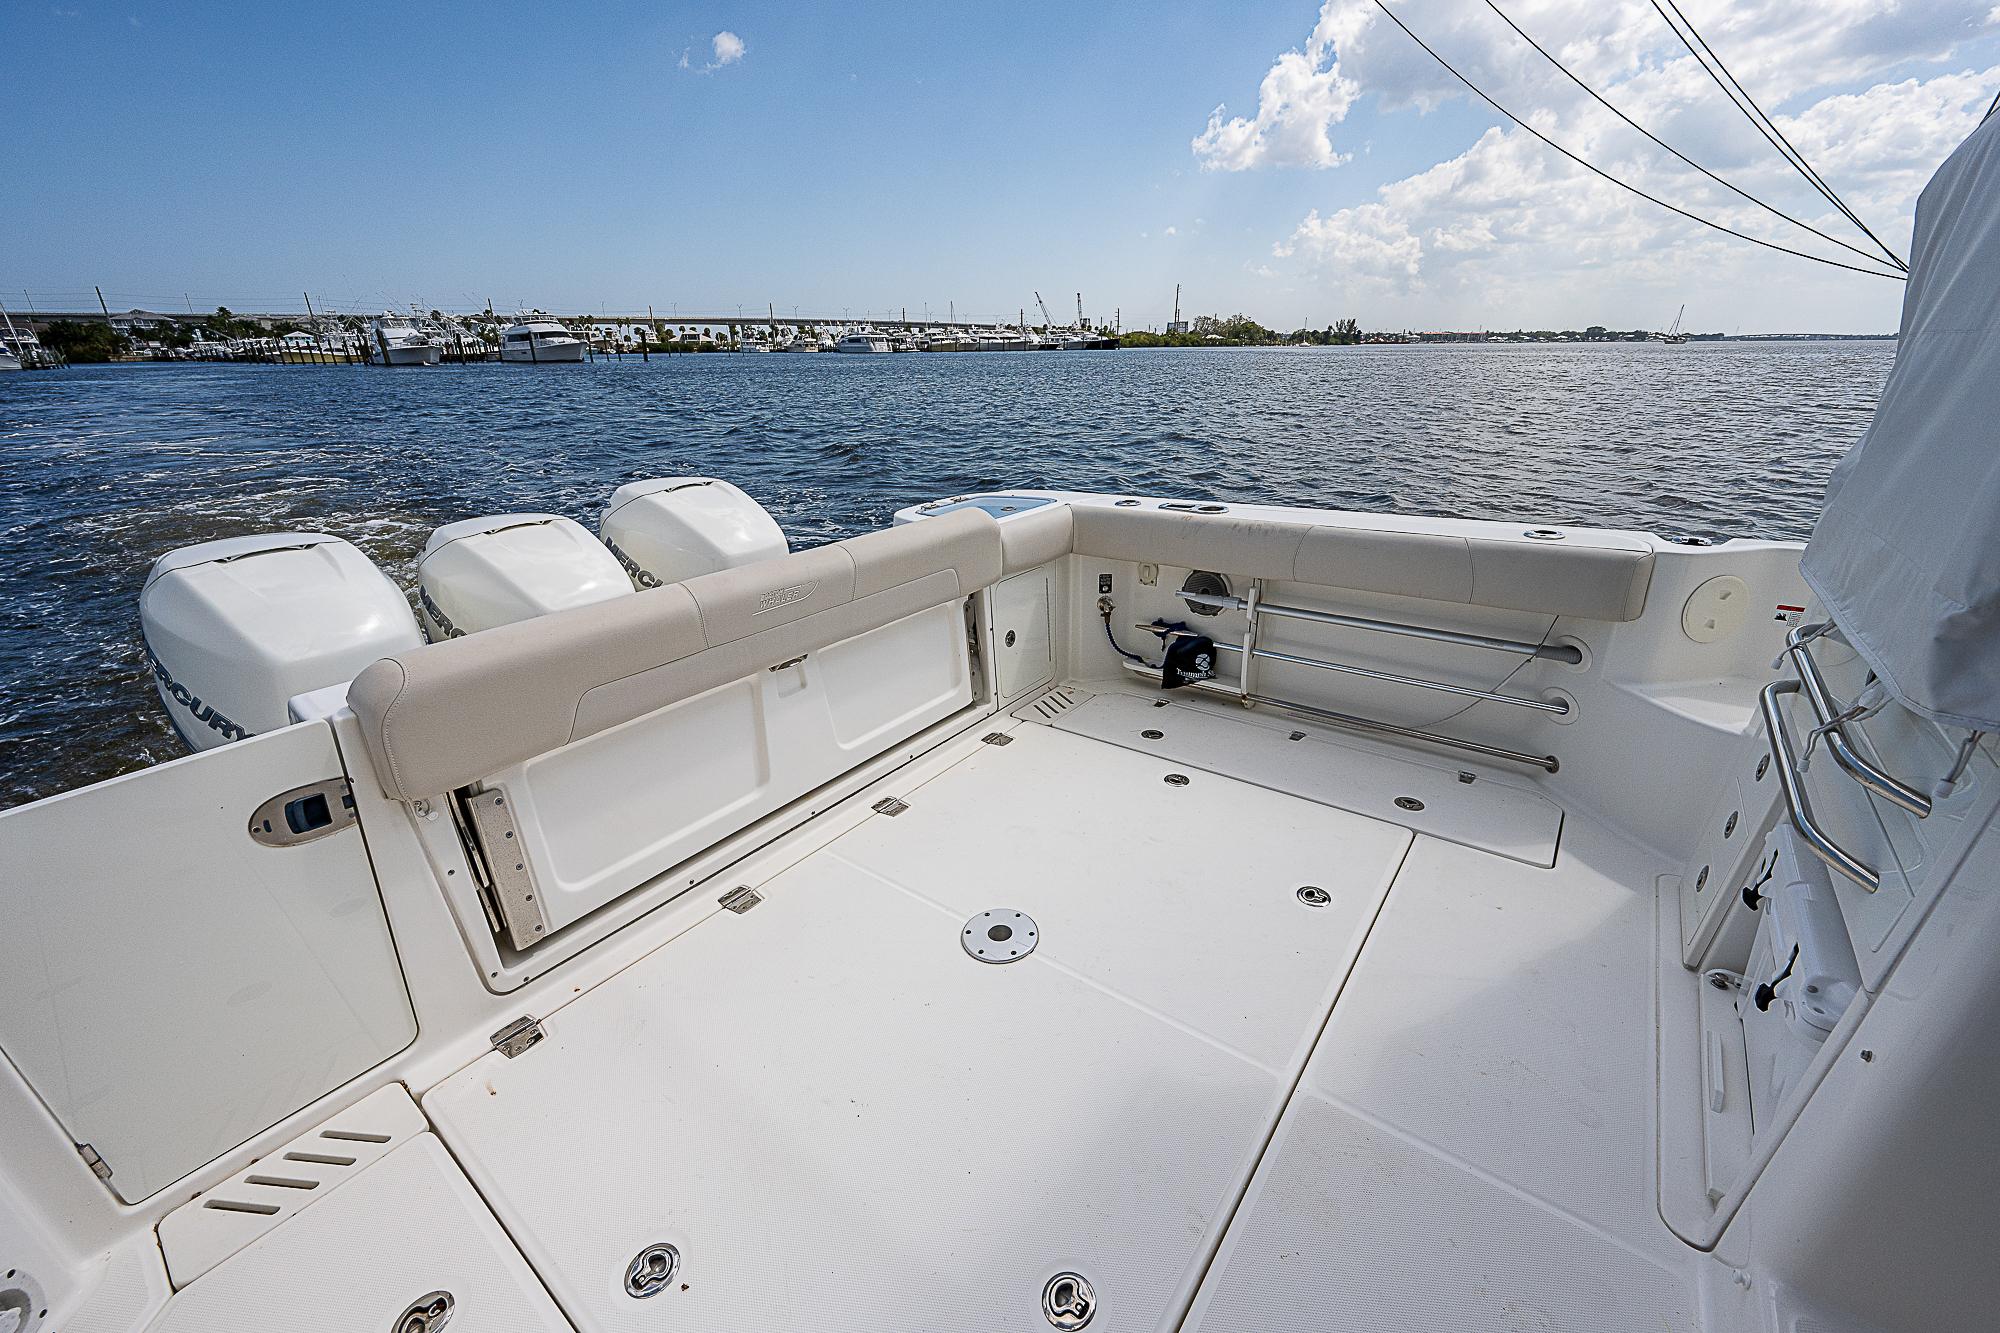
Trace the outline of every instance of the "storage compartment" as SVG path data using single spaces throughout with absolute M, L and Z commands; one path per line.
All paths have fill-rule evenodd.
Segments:
M 972 702 L 960 602 L 952 602 L 769 667 L 643 717 L 528 760 L 488 779 L 468 804 L 494 876 L 497 906 L 514 949 L 525 951 L 641 884 Z
M 331 728 L 321 723 L 295 726 L 0 814 L 0 1047 L 77 1144 L 90 1144 L 119 1199 L 142 1200 L 384 1060 L 415 1038 L 414 1015 Z
M 1051 577 L 1046 569 L 1027 572 L 998 583 L 991 592 L 992 646 L 997 697 L 1004 703 L 1049 680 L 1054 670 L 1051 623 Z

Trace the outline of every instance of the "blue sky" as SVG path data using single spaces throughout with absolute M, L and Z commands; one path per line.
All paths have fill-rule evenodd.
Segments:
M 776 306 L 813 313 L 923 311 L 1011 317 L 1039 289 L 1061 316 L 1081 290 L 1088 313 L 1138 326 L 1165 320 L 1177 280 L 1190 312 L 1245 310 L 1277 325 L 1355 315 L 1371 326 L 1655 321 L 1660 303 L 1695 297 L 1698 326 L 1771 323 L 1754 300 L 1756 284 L 1827 293 L 1786 307 L 1825 326 L 1890 327 L 1894 285 L 1731 252 L 1721 274 L 1708 239 L 1591 201 L 1524 155 L 1479 157 L 1498 118 L 1412 65 L 1350 0 L 1250 5 L 649 5 L 202 5 L 7 0 L 0 12 L 0 68 L 14 113 L 0 147 L 11 213 L 0 300 L 76 307 L 100 284 L 114 307 L 287 308 L 305 291 L 336 309 L 406 304 L 722 313 Z M 1785 42 L 1819 42 L 1828 77 L 1772 89 L 1796 113 L 1828 119 L 1883 79 L 1927 80 L 1996 63 L 1976 6 L 1920 5 L 1931 22 L 1897 46 L 1864 29 L 1844 48 L 1776 22 L 1740 33 L 1745 62 L 1799 63 Z M 1896 163 L 1853 162 L 1893 215 L 1962 129 L 1975 77 L 1928 101 Z M 1673 80 L 1670 50 L 1637 57 L 1596 27 L 1606 80 L 1642 101 Z M 1506 193 L 1510 160 L 1526 202 L 1576 193 L 1576 217 L 1538 219 L 1530 239 Z M 1559 122 L 1571 109 L 1531 70 L 1494 64 L 1492 75 Z M 1465 34 L 1465 4 L 1412 0 L 1398 9 L 1451 38 Z M 1546 35 L 1582 32 L 1576 4 L 1522 0 Z M 1597 249 L 1545 243 L 1565 228 L 1593 228 Z M 718 65 L 716 34 L 736 34 L 742 53 Z M 1226 141 L 1197 142 L 1221 104 Z M 1852 58 L 1856 42 L 1881 50 L 1879 72 Z M 1291 92 L 1266 77 L 1305 69 Z

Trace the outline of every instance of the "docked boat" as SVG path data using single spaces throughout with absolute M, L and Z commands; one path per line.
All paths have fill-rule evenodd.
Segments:
M 41 369 L 57 366 L 62 360 L 41 342 L 32 328 L 25 323 L 16 324 L 4 306 L 0 304 L 0 370 Z
M 831 349 L 841 353 L 859 353 L 863 354 L 892 353 L 895 348 L 887 335 L 871 329 L 853 328 L 842 333 Z
M 538 311 L 520 317 L 502 333 L 500 348 L 502 361 L 520 363 L 576 363 L 585 360 L 586 343 L 560 322 L 542 312 Z
M 19 1330 L 606 1330 L 1037 1329 L 1198 1333 L 1548 1329 L 1772 1333 L 1987 1329 L 2000 1302 L 2000 1164 L 1989 1144 L 2000 1073 L 2000 487 L 1984 427 L 2000 410 L 2000 345 L 1985 337 L 2000 236 L 2000 121 L 1987 122 L 1924 193 L 1897 364 L 1808 541 L 1699 543 L 1602 527 L 1019 488 L 913 503 L 882 529 L 797 552 L 763 506 L 721 478 L 652 477 L 611 494 L 595 532 L 556 514 L 510 514 L 439 529 L 419 571 L 426 626 L 364 554 L 331 533 L 249 535 L 163 555 L 140 592 L 150 674 L 196 754 L 1 814 L 0 1315 Z
M 443 346 L 441 340 L 424 331 L 412 318 L 386 311 L 372 322 L 370 336 L 381 364 L 390 366 L 437 365 L 441 361 Z
M 976 339 L 977 351 L 1027 351 L 1036 345 L 1033 336 L 1025 327 L 1014 329 L 997 327 L 978 332 Z

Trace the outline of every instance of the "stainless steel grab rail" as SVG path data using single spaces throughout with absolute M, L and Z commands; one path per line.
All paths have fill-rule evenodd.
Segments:
M 1254 616 L 1267 615 L 1315 622 L 1480 648 L 1575 665 L 1583 661 L 1581 649 L 1569 644 L 1550 645 L 1430 628 L 1260 601 L 1254 602 Z M 1192 607 L 1252 611 L 1253 603 L 1234 596 L 1196 593 L 1181 589 L 1178 595 Z
M 1553 755 L 1535 755 L 1446 735 L 1360 717 L 1241 690 L 1215 680 L 1189 681 L 1186 687 L 1249 704 L 1263 705 L 1349 729 L 1390 734 L 1450 748 L 1529 765 L 1553 773 L 1559 771 L 1559 761 Z M 1122 663 L 1127 670 L 1157 681 L 1162 674 L 1159 668 L 1127 660 Z
M 1779 700 L 1781 694 L 1800 692 L 1799 681 L 1775 681 L 1760 690 L 1759 701 L 1767 729 L 1768 745 L 1792 826 L 1820 860 L 1872 893 L 1880 887 L 1880 874 L 1834 842 L 1818 824 L 1792 752 L 1790 736 Z
M 1810 640 L 1825 627 L 1816 625 L 1796 627 L 1787 637 L 1787 652 L 1797 671 L 1805 695 L 1837 764 L 1867 790 L 1920 818 L 1927 818 L 1933 808 L 1930 798 L 1874 765 L 1857 752 L 1846 730 L 1847 722 L 1841 718 L 1842 708 L 1832 694 L 1810 652 Z
M 1358 676 L 1385 682 L 1563 715 L 1570 712 L 1569 703 L 1559 700 L 1540 700 L 1423 678 L 1408 676 L 1267 649 L 1212 640 L 1213 647 L 1220 651 L 1244 655 L 1248 658 L 1283 662 L 1333 672 Z M 1190 635 L 1196 632 L 1140 623 L 1136 628 L 1157 634 L 1164 640 Z

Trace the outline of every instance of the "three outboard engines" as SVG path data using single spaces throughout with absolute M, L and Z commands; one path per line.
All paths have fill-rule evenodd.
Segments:
M 149 660 L 161 698 L 182 737 L 197 750 L 326 714 L 344 705 L 346 684 L 382 656 L 549 613 L 593 604 L 788 553 L 786 537 L 766 510 L 737 487 L 716 479 L 684 477 L 631 482 L 614 492 L 601 525 L 602 543 L 574 520 L 550 514 L 510 514 L 446 524 L 432 533 L 417 564 L 416 615 L 406 594 L 352 544 L 326 534 L 288 533 L 226 539 L 178 549 L 155 561 L 140 595 L 140 618 Z

